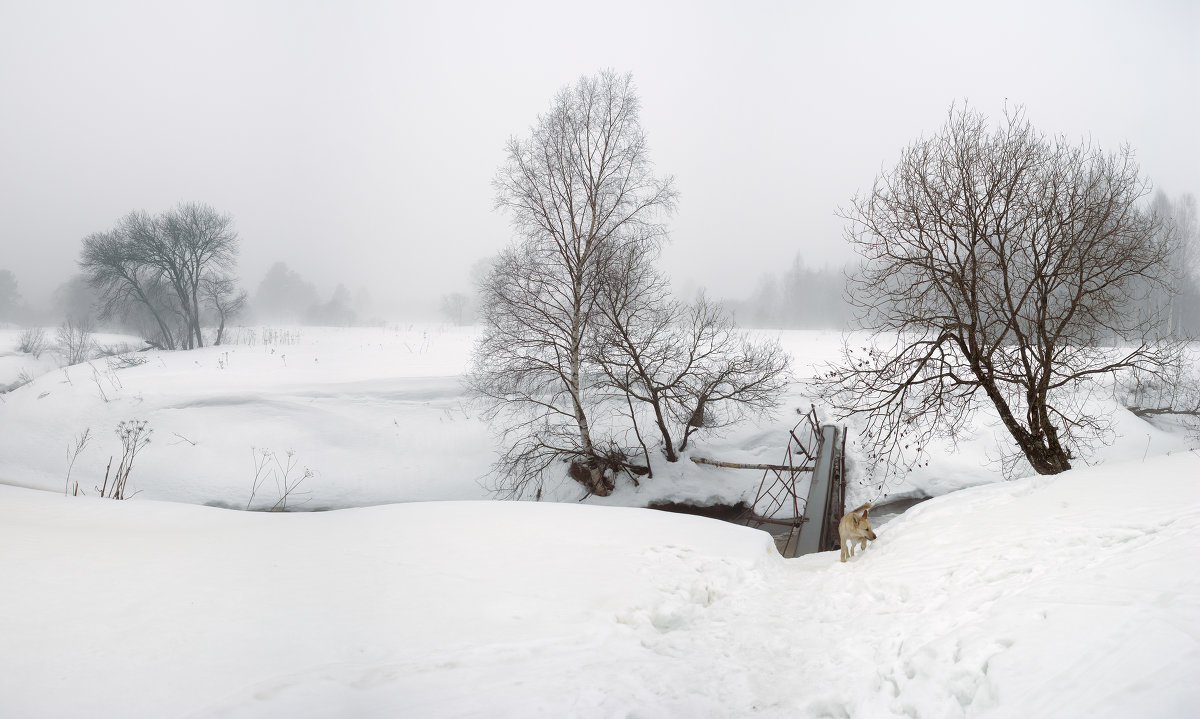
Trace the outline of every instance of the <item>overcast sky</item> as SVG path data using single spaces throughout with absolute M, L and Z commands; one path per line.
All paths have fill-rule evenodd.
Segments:
M 470 289 L 470 267 L 510 240 L 507 216 L 493 209 L 492 180 L 508 136 L 525 134 L 559 88 L 603 68 L 634 73 L 652 158 L 661 173 L 674 175 L 681 197 L 665 262 L 680 289 L 708 288 L 715 296 L 747 296 L 763 273 L 781 271 L 799 253 L 810 265 L 839 264 L 850 256 L 835 211 L 895 159 L 905 143 L 939 129 L 952 102 L 965 100 L 997 119 L 1005 103 L 1025 105 L 1029 119 L 1042 131 L 1092 138 L 1107 149 L 1130 142 L 1146 176 L 1172 196 L 1200 190 L 1200 3 L 1190 2 L 688 2 L 524 3 L 502 2 L 49 2 L 0 0 L 0 267 L 14 271 L 26 300 L 41 304 L 75 269 L 81 239 L 135 208 L 159 213 L 181 201 L 204 201 L 234 216 L 242 241 L 239 275 L 252 294 L 271 262 L 283 261 L 329 294 L 337 283 L 367 288 L 376 299 L 434 304 L 446 292 Z

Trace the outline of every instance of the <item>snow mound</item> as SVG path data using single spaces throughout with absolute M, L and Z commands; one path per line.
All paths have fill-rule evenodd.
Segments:
M 1193 565 L 1200 548 L 1200 457 L 1186 453 L 971 489 L 924 503 L 879 530 L 879 539 L 845 565 L 832 552 L 783 561 L 764 533 L 711 520 L 635 509 L 556 504 L 463 502 L 418 503 L 305 514 L 262 514 L 148 501 L 118 503 L 0 486 L 0 564 L 6 578 L 0 608 L 0 716 L 247 717 L 386 716 L 477 717 L 872 717 L 1185 716 L 1200 703 L 1200 578 Z

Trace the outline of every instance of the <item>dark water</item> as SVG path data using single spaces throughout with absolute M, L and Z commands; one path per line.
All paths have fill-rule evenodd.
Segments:
M 873 527 L 877 528 L 882 526 L 899 516 L 912 507 L 931 498 L 929 497 L 919 497 L 889 501 L 873 507 L 869 512 L 869 518 Z
M 901 515 L 910 508 L 929 499 L 929 497 L 919 497 L 890 501 L 873 507 L 869 513 L 869 519 L 873 528 L 878 529 Z M 763 525 L 761 529 L 771 534 L 780 553 L 784 554 L 793 534 L 796 530 L 792 527 L 780 525 Z

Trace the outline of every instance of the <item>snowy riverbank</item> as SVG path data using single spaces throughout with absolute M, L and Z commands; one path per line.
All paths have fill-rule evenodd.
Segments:
M 996 716 L 1179 717 L 1200 701 L 1194 678 L 1200 670 L 1200 577 L 1190 567 L 1200 548 L 1200 457 L 1186 453 L 967 490 L 924 503 L 881 530 L 878 541 L 846 565 L 832 552 L 786 561 L 774 553 L 766 534 L 712 520 L 645 510 L 544 503 L 420 503 L 321 513 L 263 514 L 149 501 L 113 502 L 0 486 L 0 562 L 6 578 L 0 606 L 0 714 L 6 717 L 637 716 L 647 717 Z

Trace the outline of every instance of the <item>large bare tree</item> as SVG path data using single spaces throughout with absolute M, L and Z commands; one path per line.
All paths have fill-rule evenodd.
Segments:
M 99 317 L 104 318 L 119 316 L 127 320 L 137 315 L 148 315 L 152 320 L 153 330 L 148 333 L 151 341 L 164 348 L 172 350 L 176 348 L 176 332 L 170 295 L 160 281 L 160 273 L 143 263 L 138 257 L 130 235 L 140 224 L 153 222 L 148 216 L 136 212 L 122 217 L 114 231 L 91 234 L 84 238 L 79 264 L 89 285 L 97 292 L 99 299 Z
M 856 198 L 842 216 L 849 221 L 848 238 L 861 256 L 861 268 L 851 277 L 848 293 L 857 310 L 859 327 L 873 334 L 871 341 L 846 343 L 843 361 L 827 368 L 816 381 L 818 390 L 843 414 L 863 416 L 869 457 L 887 467 L 910 466 L 921 458 L 924 446 L 934 435 L 953 435 L 981 404 L 991 405 L 1029 466 L 1046 475 L 1069 469 L 1082 444 L 1104 431 L 1105 418 L 1080 400 L 1085 384 L 1130 369 L 1160 374 L 1179 348 L 1161 331 L 1167 326 L 1155 305 L 1144 301 L 1148 292 L 1169 291 L 1173 284 L 1170 268 L 1174 240 L 1162 218 L 1148 211 L 1143 200 L 1149 190 L 1128 147 L 1107 154 L 1091 143 L 1076 144 L 1037 132 L 1019 111 L 1009 113 L 994 131 L 980 112 L 953 107 L 942 130 L 905 148 L 896 166 L 878 177 L 870 193 Z
M 232 271 L 238 249 L 238 237 L 231 217 L 201 203 L 182 203 L 175 208 L 156 216 L 140 211 L 131 212 L 119 220 L 112 231 L 87 236 L 83 242 L 80 264 L 91 285 L 100 292 L 103 300 L 103 314 L 128 313 L 132 309 L 145 311 L 153 317 L 158 332 L 157 341 L 168 349 L 201 347 L 205 343 L 201 329 L 202 303 L 205 286 L 224 278 Z
M 201 347 L 204 343 L 201 327 L 201 293 L 207 275 L 232 272 L 238 248 L 238 237 L 231 217 L 203 203 L 182 203 L 174 209 L 162 214 L 149 226 L 152 231 L 139 234 L 134 238 L 137 256 L 144 264 L 157 270 L 175 292 L 186 330 L 183 343 L 186 348 Z
M 651 255 L 667 236 L 661 217 L 673 209 L 676 197 L 671 178 L 656 177 L 649 159 L 645 135 L 639 120 L 639 104 L 631 76 L 608 71 L 583 77 L 557 94 L 549 111 L 538 117 L 528 136 L 509 140 L 506 161 L 495 176 L 496 206 L 509 211 L 518 239 L 500 254 L 480 288 L 483 334 L 475 351 L 469 382 L 486 402 L 492 419 L 505 428 L 506 452 L 497 466 L 504 487 L 517 497 L 532 485 L 540 489 L 542 472 L 557 458 L 574 458 L 585 463 L 597 457 L 589 415 L 591 382 L 583 361 L 595 339 L 596 303 L 605 260 L 621 248 L 642 247 Z

